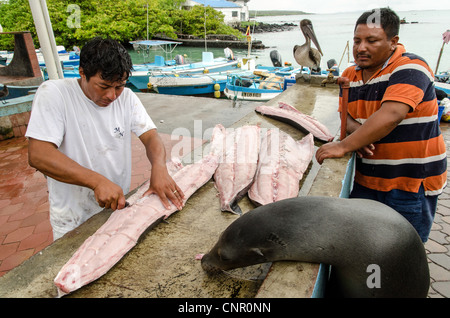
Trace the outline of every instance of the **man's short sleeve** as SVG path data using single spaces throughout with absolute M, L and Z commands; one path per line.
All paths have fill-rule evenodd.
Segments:
M 42 84 L 38 89 L 34 98 L 32 106 L 31 115 L 25 136 L 28 138 L 32 138 L 53 143 L 58 147 L 61 145 L 65 132 L 65 122 L 64 101 L 59 90 L 50 80 Z
M 389 79 L 389 83 L 383 98 L 382 103 L 385 101 L 391 101 L 400 102 L 410 106 L 414 110 L 422 101 L 434 99 L 435 96 L 432 89 L 433 83 L 433 78 L 428 69 L 424 66 L 414 62 L 414 60 L 409 63 L 398 66 L 392 73 Z
M 131 130 L 139 137 L 142 134 L 152 129 L 156 129 L 156 126 L 147 112 L 141 101 L 139 99 L 135 94 L 131 92 L 131 96 L 130 96 L 132 108 Z

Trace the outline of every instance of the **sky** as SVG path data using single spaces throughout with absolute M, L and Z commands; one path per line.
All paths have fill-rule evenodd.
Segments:
M 247 4 L 250 10 L 283 10 L 302 11 L 312 13 L 333 13 L 340 12 L 365 11 L 370 9 L 388 6 L 395 11 L 424 10 L 450 10 L 450 0 L 433 0 L 429 1 L 419 0 L 370 0 L 366 1 L 356 0 L 283 0 L 279 1 L 273 0 L 250 0 Z

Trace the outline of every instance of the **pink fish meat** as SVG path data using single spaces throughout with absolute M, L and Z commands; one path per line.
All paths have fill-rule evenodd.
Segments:
M 215 184 L 219 194 L 222 211 L 227 211 L 238 214 L 242 213 L 237 203 L 247 192 L 252 183 L 256 172 L 260 142 L 260 130 L 259 126 L 249 125 L 240 127 L 236 129 L 226 131 L 223 144 L 225 148 L 225 152 L 219 165 L 214 175 Z
M 267 116 L 287 123 L 307 133 L 311 133 L 316 138 L 320 140 L 328 142 L 333 140 L 334 138 L 329 131 L 327 127 L 314 118 L 302 113 L 294 107 L 283 102 L 279 102 L 279 107 L 274 107 L 262 105 L 263 106 L 258 106 L 254 109 L 260 113 Z
M 303 175 L 312 159 L 314 151 L 314 142 L 312 134 L 309 134 L 299 141 L 296 142 L 291 136 L 276 128 L 267 129 L 267 134 L 263 136 L 261 143 L 261 148 L 256 176 L 254 182 L 249 190 L 248 195 L 251 201 L 258 205 L 263 205 L 281 200 L 298 196 L 299 188 L 299 183 Z
M 135 203 L 139 200 L 143 198 L 143 194 L 149 189 L 150 184 L 150 180 L 149 179 L 144 183 L 143 183 L 137 191 L 131 196 L 127 199 L 127 202 L 131 205 Z M 178 171 L 183 168 L 183 164 L 179 158 L 171 158 L 171 160 L 167 162 L 167 168 L 170 175 L 172 176 Z
M 115 211 L 105 223 L 93 235 L 89 237 L 62 268 L 56 277 L 54 282 L 58 289 L 58 295 L 62 296 L 75 290 L 99 278 L 107 272 L 136 244 L 139 237 L 145 230 L 159 221 L 166 218 L 176 211 L 176 207 L 172 205 L 170 209 L 166 210 L 156 193 L 136 200 L 131 200 L 132 204 L 124 209 Z M 192 165 L 187 165 L 174 173 L 173 179 L 185 194 L 185 201 L 202 186 L 211 179 L 219 163 L 219 157 L 213 145 L 210 153 Z M 210 142 L 214 145 L 214 139 Z

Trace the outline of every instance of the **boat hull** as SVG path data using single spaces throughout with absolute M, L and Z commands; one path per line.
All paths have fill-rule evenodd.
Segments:
M 170 75 L 149 76 L 149 86 L 145 89 L 140 91 L 146 92 L 151 90 L 160 94 L 177 95 L 207 95 L 214 94 L 215 91 L 223 92 L 226 85 L 227 75 L 214 74 L 208 75 Z
M 448 94 L 446 95 L 449 95 L 450 97 L 450 84 L 448 83 L 439 82 L 435 82 L 435 87 L 438 89 L 442 90 Z
M 224 91 L 225 96 L 230 99 L 234 99 L 252 101 L 267 101 L 272 99 L 278 96 L 283 90 L 271 90 L 271 91 L 255 89 L 248 89 L 240 87 L 232 86 L 227 85 Z
M 183 95 L 188 96 L 209 95 L 214 94 L 215 90 L 215 84 L 202 84 L 204 85 L 198 84 L 200 85 L 184 86 L 176 86 L 158 87 L 156 91 L 160 94 L 171 95 Z M 220 86 L 219 92 L 223 92 L 225 88 L 226 84 L 225 82 L 221 83 L 218 83 Z

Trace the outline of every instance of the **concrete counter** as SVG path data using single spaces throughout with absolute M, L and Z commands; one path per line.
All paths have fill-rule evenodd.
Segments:
M 196 254 L 208 252 L 224 229 L 239 216 L 220 210 L 220 203 L 212 179 L 191 197 L 183 210 L 174 214 L 165 222 L 159 223 L 142 235 L 139 243 L 106 274 L 97 280 L 66 297 L 182 297 L 186 298 L 211 297 L 311 297 L 319 266 L 315 264 L 292 262 L 256 265 L 213 277 L 208 276 L 202 269 L 199 261 L 194 259 Z M 297 140 L 303 137 L 303 133 L 290 126 L 260 115 L 253 111 L 255 104 L 245 106 L 241 109 L 233 109 L 230 105 L 231 101 L 146 94 L 138 94 L 162 133 L 171 133 L 177 127 L 192 127 L 193 120 L 202 120 L 203 132 L 221 122 L 227 127 L 237 127 L 248 124 L 259 124 L 262 128 L 279 127 Z M 70 258 L 80 245 L 106 221 L 111 212 L 104 210 L 30 259 L 0 278 L 0 297 L 55 297 L 57 293 L 53 281 L 60 269 Z M 333 134 L 338 134 L 339 122 L 337 113 L 338 89 L 326 88 L 297 84 L 266 104 L 276 105 L 278 101 L 284 101 L 313 116 L 326 125 Z M 328 160 L 320 167 L 314 159 L 302 181 L 300 195 L 321 195 L 338 197 L 348 158 Z M 245 196 L 239 204 L 244 212 L 255 208 Z M 160 118 L 165 117 L 164 123 L 160 123 Z

